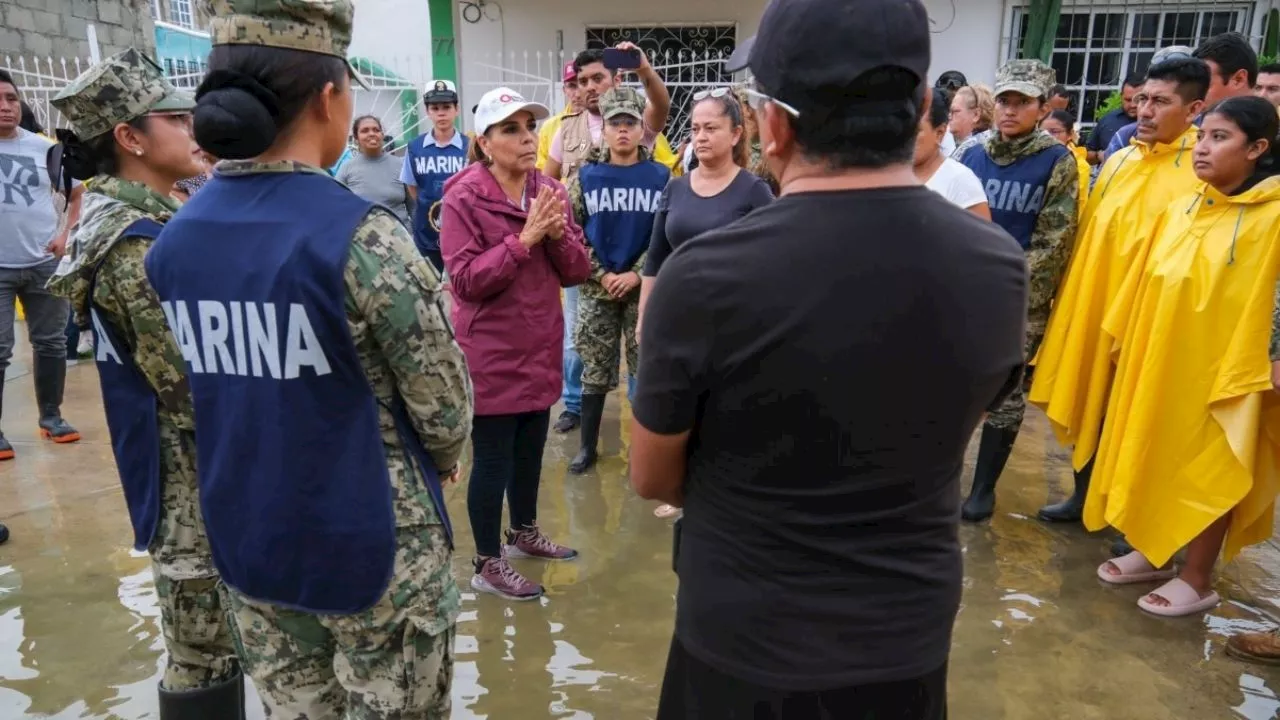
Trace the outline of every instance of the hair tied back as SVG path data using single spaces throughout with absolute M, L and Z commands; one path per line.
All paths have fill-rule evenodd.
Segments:
M 277 132 L 276 120 L 279 110 L 279 97 L 254 77 L 238 71 L 221 69 L 209 72 L 197 90 L 197 103 L 193 117 L 195 137 L 199 146 L 219 158 L 234 159 L 252 158 L 265 152 L 275 140 Z

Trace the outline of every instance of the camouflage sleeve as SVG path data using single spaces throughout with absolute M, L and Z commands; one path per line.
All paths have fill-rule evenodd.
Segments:
M 630 270 L 638 275 L 642 276 L 643 269 L 648 255 L 647 245 L 645 249 L 640 255 Z
M 1273 328 L 1270 343 L 1269 353 L 1272 362 L 1280 362 L 1280 282 L 1278 282 L 1276 288 L 1273 309 Z
M 119 327 L 141 372 L 155 390 L 163 407 L 181 417 L 193 417 L 193 409 L 183 356 L 171 332 L 156 293 L 148 281 L 144 267 L 144 259 L 152 241 L 142 238 L 132 237 L 119 240 L 104 256 L 98 269 L 94 299 Z
M 1028 332 L 1042 332 L 1049 315 L 1050 307 L 1067 266 L 1077 233 L 1079 192 L 1077 164 L 1073 155 L 1066 154 L 1055 164 L 1026 256 L 1029 276 Z
M 441 282 L 438 274 L 419 254 L 408 231 L 390 212 L 375 208 L 356 231 L 344 277 L 350 305 L 363 318 L 394 379 L 395 386 L 404 401 L 415 429 L 441 471 L 453 469 L 472 430 L 473 390 L 465 359 L 441 304 Z

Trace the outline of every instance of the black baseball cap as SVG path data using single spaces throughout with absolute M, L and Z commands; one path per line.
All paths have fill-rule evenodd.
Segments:
M 901 67 L 915 74 L 923 85 L 926 81 L 931 59 L 931 43 L 928 14 L 921 0 L 771 0 L 761 19 L 759 33 L 738 46 L 725 67 L 732 73 L 748 68 L 761 88 L 804 111 L 808 94 L 817 88 L 846 86 L 868 71 L 885 66 Z

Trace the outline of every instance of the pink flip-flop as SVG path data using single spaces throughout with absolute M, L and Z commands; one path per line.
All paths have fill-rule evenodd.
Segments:
M 1153 582 L 1165 580 L 1176 577 L 1177 569 L 1173 567 L 1165 569 L 1157 569 L 1137 550 L 1126 555 L 1109 561 L 1099 566 L 1097 570 L 1097 575 L 1103 582 L 1113 585 L 1124 585 L 1147 582 Z M 1113 566 L 1120 571 L 1119 575 L 1107 572 L 1107 565 Z
M 1202 613 L 1218 605 L 1221 597 L 1213 590 L 1203 597 L 1191 586 L 1180 578 L 1175 578 L 1137 601 L 1138 606 L 1146 612 L 1163 617 L 1182 617 Z M 1158 596 L 1169 602 L 1169 606 L 1161 606 L 1151 603 L 1147 598 L 1152 595 Z

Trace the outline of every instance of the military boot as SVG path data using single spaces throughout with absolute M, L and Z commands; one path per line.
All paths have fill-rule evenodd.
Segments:
M 1038 516 L 1042 521 L 1051 522 L 1078 522 L 1082 519 L 1083 509 L 1087 495 L 1093 466 L 1093 459 L 1081 470 L 1074 472 L 1074 492 L 1068 499 L 1062 502 L 1044 507 L 1039 511 Z
M 160 711 L 160 720 L 245 720 L 245 700 L 243 675 L 237 666 L 233 676 L 211 687 L 184 691 L 172 691 L 159 687 Z
M 983 426 L 975 469 L 974 478 L 970 494 L 962 507 L 962 519 L 967 522 L 980 522 L 991 517 L 994 511 L 996 484 L 1006 464 L 1019 431 Z
M 36 355 L 34 359 L 34 376 L 37 402 L 40 413 L 39 426 L 41 436 L 60 444 L 80 441 L 80 434 L 61 417 L 60 410 L 64 392 L 67 366 L 65 357 L 48 357 Z
M 598 457 L 598 439 L 606 398 L 604 394 L 584 394 L 582 395 L 581 430 L 581 449 L 569 466 L 569 471 L 573 474 L 584 474 L 596 464 Z

